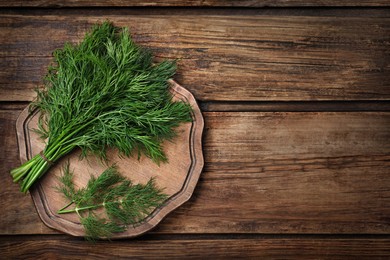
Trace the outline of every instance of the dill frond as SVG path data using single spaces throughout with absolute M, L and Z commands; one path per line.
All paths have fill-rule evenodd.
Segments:
M 110 238 L 113 234 L 125 231 L 129 225 L 135 225 L 142 222 L 145 218 L 149 216 L 153 210 L 160 206 L 169 197 L 158 189 L 153 178 L 150 179 L 146 185 L 140 184 L 133 185 L 131 181 L 125 178 L 119 174 L 115 167 L 111 167 L 107 169 L 97 178 L 91 177 L 86 187 L 74 191 L 72 195 L 61 187 L 68 187 L 69 182 L 73 183 L 70 178 L 73 177 L 68 167 L 64 167 L 63 177 L 59 178 L 61 183 L 57 190 L 63 193 L 64 197 L 69 200 L 69 204 L 58 211 L 59 214 L 72 213 L 77 213 L 84 228 L 87 240 L 95 240 L 101 238 Z M 104 216 L 94 213 L 99 209 L 104 209 Z M 75 206 L 71 209 L 67 209 L 71 204 Z
M 175 134 L 175 128 L 182 122 L 192 121 L 190 105 L 183 102 L 173 102 L 169 89 L 168 79 L 172 77 L 176 70 L 176 62 L 166 61 L 158 63 L 153 63 L 152 54 L 147 50 L 135 44 L 131 38 L 126 28 L 117 28 L 108 22 L 94 26 L 91 32 L 87 34 L 81 43 L 74 45 L 68 43 L 53 53 L 55 63 L 49 67 L 48 72 L 44 80 L 44 88 L 37 89 L 37 100 L 31 104 L 31 109 L 39 109 L 41 113 L 36 131 L 48 140 L 42 156 L 38 155 L 19 167 L 10 171 L 15 182 L 21 182 L 21 191 L 26 192 L 50 167 L 52 163 L 72 151 L 77 147 L 81 148 L 83 158 L 91 153 L 106 161 L 106 149 L 112 147 L 117 148 L 122 156 L 145 155 L 157 163 L 168 161 L 162 149 L 162 141 L 173 138 Z

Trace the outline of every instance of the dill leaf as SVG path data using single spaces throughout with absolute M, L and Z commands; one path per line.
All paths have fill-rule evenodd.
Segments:
M 117 225 L 116 223 L 112 222 L 108 222 L 107 223 L 105 219 L 98 218 L 95 216 L 91 214 L 86 217 L 82 218 L 81 219 L 81 223 L 84 227 L 86 233 L 85 238 L 90 241 L 95 241 L 100 238 L 109 238 L 111 237 L 113 233 L 118 233 L 123 232 L 127 229 L 123 226 Z

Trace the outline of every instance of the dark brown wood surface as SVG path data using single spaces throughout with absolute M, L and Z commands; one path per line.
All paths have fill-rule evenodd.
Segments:
M 59 258 L 74 259 L 104 256 L 108 258 L 191 258 L 212 257 L 221 258 L 246 257 L 326 259 L 390 258 L 390 24 L 389 1 L 225 1 L 179 2 L 101 1 L 37 1 L 0 1 L 0 18 L 0 174 L 2 181 L 0 188 L 0 259 L 25 258 Z M 34 97 L 34 87 L 40 84 L 54 49 L 61 47 L 64 41 L 78 42 L 93 22 L 109 19 L 118 25 L 130 27 L 136 41 L 152 49 L 158 58 L 178 58 L 179 71 L 175 79 L 194 94 L 203 110 L 205 129 L 203 140 L 205 167 L 192 198 L 160 223 L 156 229 L 139 238 L 93 244 L 60 233 L 45 226 L 39 218 L 30 196 L 20 193 L 17 185 L 13 183 L 8 171 L 20 164 L 15 125 L 19 113 Z M 189 6 L 226 6 L 222 8 L 185 8 Z M 278 8 L 239 8 L 272 5 Z M 300 6 L 328 6 L 324 8 L 297 8 Z M 156 8 L 134 7 L 154 4 Z M 93 5 L 94 9 L 80 8 Z M 340 9 L 329 6 L 346 6 Z
M 179 74 L 176 79 L 201 101 L 273 101 L 332 100 L 390 100 L 390 95 L 387 82 L 390 82 L 390 17 L 348 17 L 268 15 L 189 15 L 185 14 L 161 15 L 150 15 L 145 12 L 131 16 L 113 14 L 108 16 L 80 14 L 76 12 L 65 15 L 29 15 L 5 14 L 0 16 L 1 26 L 0 36 L 3 40 L 0 51 L 5 57 L 0 63 L 0 75 L 9 80 L 0 82 L 0 99 L 8 101 L 32 100 L 34 96 L 34 88 L 39 84 L 51 59 L 52 51 L 62 46 L 65 41 L 76 42 L 80 40 L 88 28 L 94 23 L 108 18 L 120 26 L 130 27 L 135 39 L 139 43 L 152 49 L 159 58 L 172 58 L 179 59 Z M 51 40 L 42 41 L 42 35 L 47 35 Z
M 58 256 L 62 259 L 97 259 L 103 257 L 113 259 L 159 259 L 163 258 L 174 259 L 195 259 L 203 258 L 210 259 L 235 259 L 240 258 L 259 259 L 319 259 L 338 259 L 386 259 L 390 252 L 389 246 L 390 239 L 334 238 L 324 238 L 312 237 L 308 238 L 284 237 L 278 237 L 272 238 L 260 236 L 255 238 L 242 236 L 219 238 L 185 237 L 181 238 L 168 236 L 162 238 L 154 236 L 147 236 L 143 239 L 137 240 L 108 242 L 99 242 L 95 244 L 62 236 L 26 236 L 22 237 L 0 237 L 0 250 L 11 258 L 19 257 L 25 259 L 54 259 Z M 55 252 L 61 252 L 60 256 Z
M 349 7 L 362 6 L 390 6 L 390 2 L 387 0 L 324 0 L 258 0 L 208 0 L 204 1 L 194 0 L 153 0 L 144 1 L 138 0 L 133 0 L 129 1 L 125 0 L 96 0 L 94 1 L 86 0 L 31 0 L 27 1 L 19 0 L 12 1 L 0 0 L 0 6 L 7 7 L 92 7 L 127 7 L 150 6 L 191 7 L 271 7 L 289 7 L 326 6 L 324 7 L 333 6 Z

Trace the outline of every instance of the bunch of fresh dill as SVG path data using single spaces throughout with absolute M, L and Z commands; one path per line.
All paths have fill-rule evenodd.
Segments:
M 91 177 L 86 186 L 80 189 L 76 189 L 73 183 L 73 173 L 69 168 L 69 163 L 63 167 L 63 174 L 59 179 L 61 184 L 56 188 L 71 202 L 57 212 L 60 214 L 71 213 L 77 213 L 85 230 L 86 239 L 91 240 L 95 240 L 101 238 L 110 238 L 113 234 L 126 231 L 128 225 L 134 225 L 140 222 L 148 216 L 155 208 L 159 206 L 166 200 L 168 196 L 155 186 L 154 179 L 150 179 L 146 185 L 139 184 L 133 185 L 130 180 L 120 175 L 115 167 L 111 167 L 106 170 L 97 178 Z M 104 213 L 96 213 L 100 209 L 104 209 Z M 71 209 L 66 209 L 73 204 L 75 206 Z
M 87 34 L 82 42 L 76 45 L 65 44 L 64 48 L 54 51 L 55 63 L 50 67 L 46 77 L 44 89 L 37 89 L 38 98 L 30 108 L 39 109 L 41 114 L 37 131 L 42 137 L 47 139 L 46 146 L 44 150 L 19 167 L 12 170 L 11 174 L 15 182 L 21 182 L 21 191 L 25 192 L 50 168 L 51 164 L 77 147 L 81 148 L 83 157 L 89 154 L 95 154 L 105 160 L 107 148 L 113 147 L 118 149 L 122 155 L 131 156 L 134 152 L 138 153 L 138 157 L 143 153 L 157 163 L 167 159 L 162 149 L 161 144 L 164 139 L 172 138 L 175 134 L 174 128 L 182 122 L 191 121 L 191 107 L 183 102 L 173 102 L 169 90 L 169 84 L 167 80 L 172 77 L 176 69 L 175 62 L 165 61 L 157 64 L 153 63 L 151 53 L 145 49 L 138 46 L 132 41 L 126 28 L 118 28 L 107 22 L 95 26 L 91 32 Z

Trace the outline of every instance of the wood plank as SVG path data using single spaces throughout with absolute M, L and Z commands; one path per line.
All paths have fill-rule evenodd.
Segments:
M 248 0 L 241 1 L 237 0 L 228 1 L 218 0 L 196 1 L 186 0 L 171 0 L 167 1 L 159 0 L 150 0 L 146 1 L 136 0 L 128 1 L 122 0 L 118 1 L 104 0 L 97 0 L 93 1 L 83 0 L 84 1 L 76 0 L 67 0 L 63 1 L 59 0 L 31 0 L 27 1 L 19 0 L 12 1 L 0 0 L 0 7 L 123 7 L 146 6 L 167 6 L 174 7 L 178 6 L 195 7 L 270 7 L 296 7 L 319 6 L 340 6 L 344 7 L 367 6 L 389 6 L 390 2 L 387 0 L 361 0 L 357 1 L 347 0 L 338 1 L 334 0 L 324 0 L 320 1 L 310 0 L 264 0 L 260 1 Z
M 390 41 L 390 17 L 356 17 L 297 16 L 279 15 L 187 15 L 183 14 L 149 15 L 144 13 L 139 15 L 104 15 L 117 25 L 130 27 L 136 42 L 151 49 L 159 59 L 164 58 L 179 59 L 179 69 L 176 79 L 180 84 L 187 88 L 201 101 L 286 101 L 341 100 L 389 100 L 390 64 L 390 54 L 388 46 Z M 70 12 L 65 15 L 32 15 L 4 14 L 0 16 L 0 101 L 23 101 L 32 100 L 35 95 L 33 90 L 41 81 L 53 50 L 62 46 L 65 41 L 78 42 L 94 22 L 102 20 L 102 16 L 80 14 Z
M 97 258 L 104 256 L 111 259 L 133 258 L 146 259 L 166 258 L 173 259 L 202 259 L 250 258 L 285 259 L 360 259 L 384 259 L 390 255 L 390 238 L 378 239 L 372 238 L 364 239 L 338 238 L 340 239 L 322 238 L 269 238 L 265 237 L 240 239 L 229 238 L 225 239 L 187 239 L 189 238 L 125 240 L 113 242 L 106 242 L 90 243 L 81 241 L 77 239 L 59 236 L 35 237 L 26 237 L 15 236 L 4 238 L 0 236 L 0 251 L 3 259 L 37 259 L 56 258 L 60 257 L 64 259 Z
M 390 175 L 390 112 L 359 112 L 347 113 L 343 112 L 301 113 L 282 112 L 274 113 L 204 112 L 206 130 L 204 136 L 205 167 L 193 196 L 187 203 L 166 218 L 154 232 L 159 234 L 174 233 L 284 233 L 288 234 L 303 233 L 380 234 L 388 234 L 390 230 Z M 4 212 L 0 226 L 0 234 L 44 234 L 54 232 L 43 227 L 33 208 L 30 198 L 24 196 L 19 193 L 17 185 L 12 184 L 7 171 L 18 164 L 17 155 L 16 136 L 13 129 L 18 111 L 0 110 L 2 141 L 1 146 L 5 148 L 6 153 L 0 154 L 1 175 L 4 182 L 0 187 L 0 198 Z

